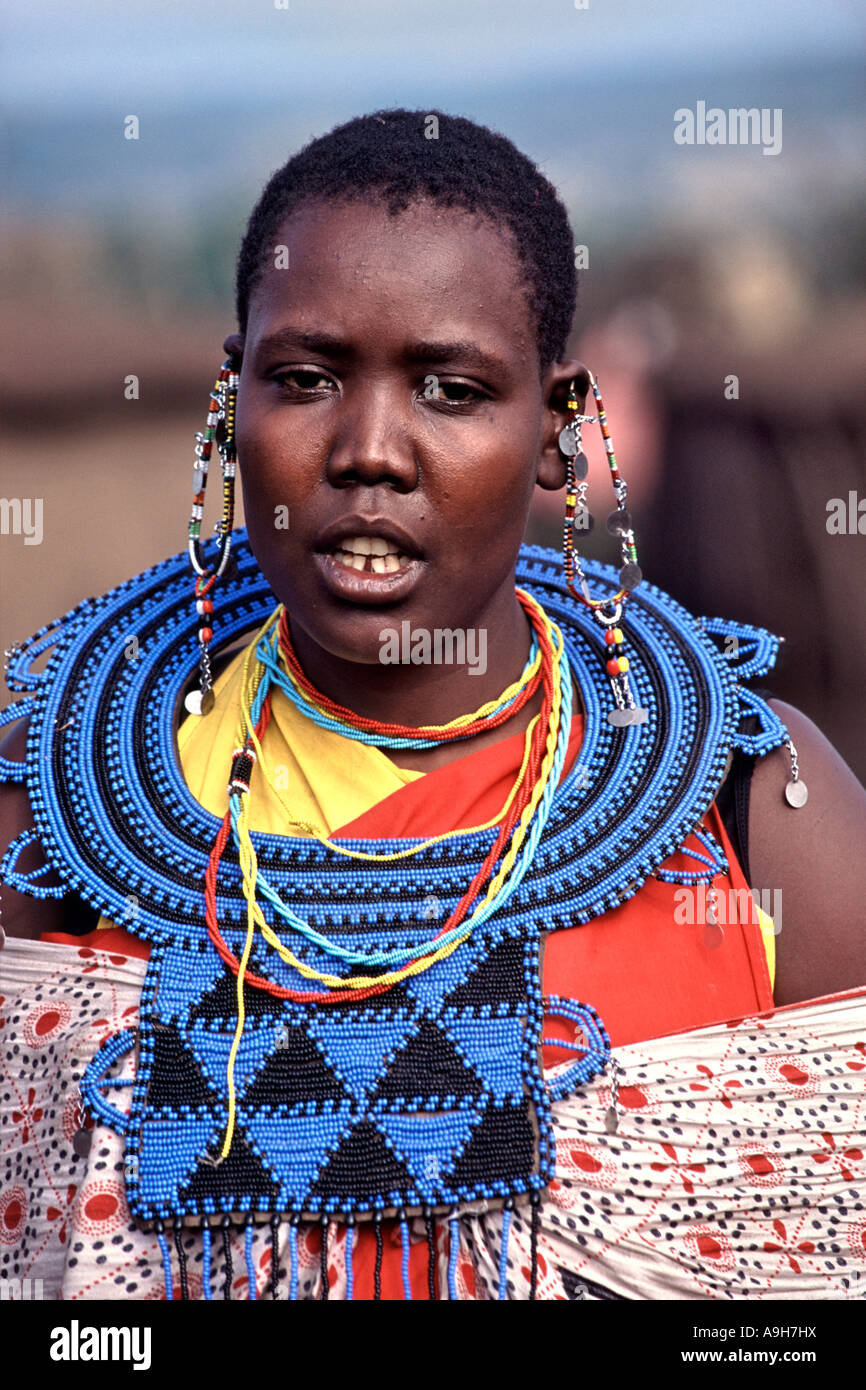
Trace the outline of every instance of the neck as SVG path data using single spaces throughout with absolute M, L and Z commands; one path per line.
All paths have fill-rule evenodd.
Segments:
M 500 696 L 520 675 L 528 659 L 532 637 L 530 626 L 511 586 L 477 621 L 475 630 L 487 632 L 486 669 L 474 675 L 469 665 L 359 663 L 338 658 L 321 647 L 297 624 L 291 625 L 292 644 L 306 676 L 321 693 L 365 718 L 414 727 L 443 724 Z M 427 750 L 382 749 L 397 766 L 427 772 L 524 730 L 541 706 L 543 696 L 540 688 L 526 706 L 496 729 Z M 400 631 L 399 619 L 389 625 Z

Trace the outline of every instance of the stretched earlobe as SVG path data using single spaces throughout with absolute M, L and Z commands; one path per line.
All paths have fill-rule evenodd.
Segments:
M 239 362 L 243 354 L 245 335 L 239 332 L 234 332 L 226 337 L 224 341 L 223 348 L 226 353 L 233 358 L 236 358 Z
M 572 417 L 573 411 L 568 405 L 573 385 L 580 411 L 584 411 L 587 397 L 591 387 L 592 376 L 587 366 L 577 359 L 569 359 L 553 365 L 546 389 L 546 405 L 551 415 L 550 435 L 545 438 L 540 455 L 536 481 L 539 486 L 546 490 L 558 491 L 566 485 L 567 465 L 558 445 L 559 433 Z
M 553 443 L 549 446 L 545 446 L 540 455 L 536 477 L 536 484 L 546 490 L 556 491 L 560 490 L 565 486 L 567 478 L 567 463 L 559 450 L 556 442 L 557 434 L 554 432 Z

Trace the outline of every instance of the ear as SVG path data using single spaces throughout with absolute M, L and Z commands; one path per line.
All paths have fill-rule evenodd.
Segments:
M 538 459 L 537 484 L 548 490 L 557 490 L 565 486 L 566 478 L 566 462 L 558 447 L 559 433 L 571 417 L 567 404 L 570 386 L 573 381 L 581 413 L 585 413 L 586 398 L 590 388 L 590 372 L 583 363 L 574 358 L 551 365 L 546 374 L 543 385 L 545 419 Z
M 223 348 L 227 355 L 242 359 L 244 343 L 245 339 L 243 333 L 235 332 L 228 335 L 224 341 Z

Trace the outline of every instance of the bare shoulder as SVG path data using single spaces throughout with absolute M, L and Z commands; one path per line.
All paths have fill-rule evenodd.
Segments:
M 63 899 L 38 899 L 19 893 L 0 880 L 0 921 L 7 936 L 36 939 L 44 932 L 64 931 L 66 907 Z M 26 829 L 34 827 L 28 792 L 23 784 L 2 782 L 0 786 L 0 859 L 9 845 Z M 22 719 L 15 724 L 0 745 L 0 754 L 14 761 L 23 761 L 26 749 L 27 720 Z M 34 869 L 44 862 L 37 844 L 26 848 L 18 859 L 17 867 L 25 871 Z M 53 874 L 43 876 L 46 884 L 55 883 L 56 879 Z
M 752 889 L 768 890 L 782 906 L 777 918 L 775 1001 L 784 1005 L 866 983 L 866 791 L 842 758 L 813 721 L 796 708 L 776 699 L 769 702 L 788 728 L 798 756 L 800 777 L 808 789 L 806 805 L 795 809 L 785 799 L 785 788 L 791 777 L 791 758 L 785 745 L 758 760 L 752 779 L 749 819 L 749 854 Z

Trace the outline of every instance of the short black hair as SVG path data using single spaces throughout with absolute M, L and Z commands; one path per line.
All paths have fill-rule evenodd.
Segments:
M 395 215 L 420 198 L 486 215 L 497 225 L 509 227 L 524 274 L 524 288 L 536 328 L 540 373 L 564 356 L 576 304 L 577 290 L 573 235 L 566 210 L 551 182 L 508 138 L 468 119 L 432 109 L 428 111 L 387 108 L 352 119 L 309 143 L 272 175 L 250 217 L 239 252 L 236 275 L 236 310 L 240 332 L 246 332 L 251 295 L 262 275 L 277 232 L 286 217 L 310 200 L 338 201 L 377 198 Z

